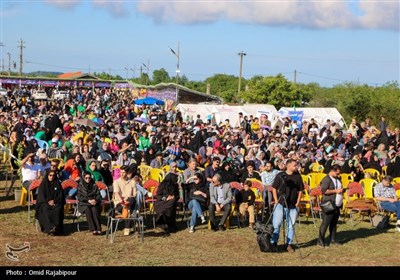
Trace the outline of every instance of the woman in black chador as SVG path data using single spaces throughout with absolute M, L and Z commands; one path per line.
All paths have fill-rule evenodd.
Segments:
M 99 188 L 96 185 L 89 172 L 85 172 L 83 175 L 83 179 L 80 184 L 78 188 L 78 211 L 83 214 L 85 212 L 90 232 L 91 230 L 94 235 L 100 235 L 101 233 L 100 211 L 101 201 L 101 197 Z
M 157 226 L 167 231 L 171 232 L 176 231 L 176 215 L 177 201 L 179 200 L 179 196 L 178 175 L 174 173 L 168 173 L 165 178 L 160 184 L 157 191 L 155 206 L 156 218 L 156 222 Z
M 64 211 L 65 199 L 61 184 L 57 177 L 56 171 L 50 170 L 45 176 L 38 190 L 36 209 L 36 217 L 39 221 L 42 231 L 51 235 L 63 234 L 63 227 Z

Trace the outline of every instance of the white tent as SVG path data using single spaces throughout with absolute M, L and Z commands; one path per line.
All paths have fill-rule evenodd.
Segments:
M 182 113 L 184 121 L 188 115 L 190 119 L 196 119 L 197 114 L 201 115 L 201 120 L 206 121 L 209 117 L 211 120 L 214 116 L 216 123 L 219 123 L 225 121 L 225 119 L 229 119 L 231 125 L 234 126 L 237 122 L 239 118 L 239 112 L 242 112 L 243 114 L 248 116 L 251 115 L 259 117 L 262 113 L 268 115 L 268 119 L 271 120 L 275 116 L 277 112 L 276 108 L 272 105 L 264 104 L 255 104 L 237 105 L 239 106 L 231 105 L 224 105 L 202 104 L 180 104 L 176 106 Z
M 309 107 L 297 108 L 296 106 L 295 111 L 299 112 L 303 111 L 303 121 L 305 120 L 310 121 L 312 117 L 320 127 L 324 125 L 327 119 L 329 119 L 334 122 L 339 124 L 339 126 L 344 127 L 348 127 L 344 120 L 342 116 L 337 109 L 332 107 L 330 108 L 317 108 Z M 279 122 L 278 118 L 283 118 L 289 115 L 289 111 L 294 111 L 293 107 L 283 107 L 278 111 L 277 116 L 274 123 Z

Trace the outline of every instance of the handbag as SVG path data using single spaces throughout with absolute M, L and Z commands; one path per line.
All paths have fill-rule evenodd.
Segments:
M 332 200 L 327 200 L 329 201 L 322 202 L 320 205 L 321 208 L 324 213 L 328 214 L 332 212 L 336 209 L 336 206 Z
M 385 215 L 385 216 L 378 214 L 372 218 L 372 225 L 380 229 L 384 229 L 388 227 L 389 223 L 389 217 Z

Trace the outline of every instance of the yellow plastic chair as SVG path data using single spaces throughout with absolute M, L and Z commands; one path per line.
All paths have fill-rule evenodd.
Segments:
M 152 179 L 153 179 L 159 182 L 160 182 L 164 179 L 165 175 L 165 172 L 161 169 L 157 168 L 153 168 L 150 170 L 149 177 L 147 178 Z
M 343 189 L 347 189 L 349 184 L 349 183 L 354 182 L 354 178 L 351 174 L 345 173 L 339 174 L 340 178 L 342 185 Z
M 383 179 L 383 177 L 387 176 L 387 166 L 383 166 L 382 169 L 382 174 L 381 179 Z
M 392 184 L 393 183 L 394 184 L 399 183 L 400 185 L 400 177 L 397 177 L 393 178 Z
M 162 169 L 165 173 L 165 174 L 169 172 L 170 170 L 170 166 L 168 165 L 166 165 L 162 167 Z
M 317 162 L 313 163 L 310 166 L 311 171 L 317 173 L 322 173 L 324 170 L 324 166 L 319 164 L 320 163 L 315 163 Z
M 311 177 L 310 186 L 310 188 L 313 189 L 319 186 L 322 179 L 328 174 L 322 173 L 316 173 L 312 172 L 314 173 L 310 173 L 307 175 Z
M 152 168 L 152 167 L 149 166 L 144 164 L 140 164 L 138 168 L 143 181 L 147 180 L 148 179 L 149 179 L 150 172 Z
M 374 188 L 378 183 L 376 180 L 369 178 L 364 178 L 366 179 L 362 179 L 359 183 L 363 186 L 364 194 L 364 196 L 367 198 L 371 198 L 375 201 L 373 192 Z
M 305 184 L 309 186 L 310 188 L 311 182 L 311 176 L 302 174 L 301 176 L 302 178 L 303 184 Z
M 254 192 L 255 196 L 255 202 L 254 202 L 256 214 L 256 218 L 257 218 L 257 214 L 260 209 L 261 209 L 262 218 L 261 218 L 263 221 L 264 217 L 265 205 L 265 201 L 263 200 L 262 195 L 264 188 L 264 187 L 261 181 L 254 178 L 249 178 L 248 181 L 249 179 L 252 183 L 251 191 L 252 190 Z
M 373 179 L 379 180 L 380 178 L 380 172 L 378 170 L 371 168 L 366 168 L 368 169 L 364 169 L 364 173 L 365 175 L 369 174 L 370 178 Z

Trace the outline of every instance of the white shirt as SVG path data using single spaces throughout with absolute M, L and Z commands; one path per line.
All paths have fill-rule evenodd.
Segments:
M 40 171 L 42 167 L 41 166 L 41 165 L 35 163 L 32 165 L 30 165 L 27 161 L 24 166 L 23 166 L 21 170 L 22 176 L 22 181 L 31 181 L 37 178 L 38 176 L 38 171 Z
M 337 193 L 335 197 L 335 203 L 337 207 L 341 207 L 343 203 L 343 194 L 341 193 Z M 340 180 L 338 178 L 330 177 L 334 183 L 335 189 L 342 189 L 342 185 Z

